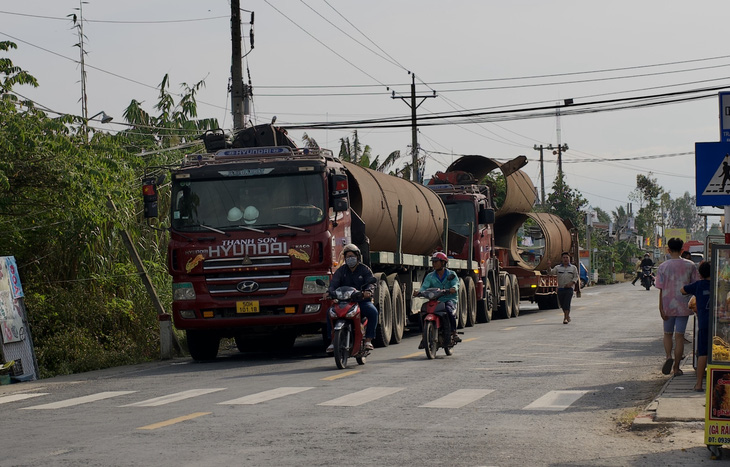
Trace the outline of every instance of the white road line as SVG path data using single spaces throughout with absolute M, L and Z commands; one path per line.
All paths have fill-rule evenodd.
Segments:
M 164 405 L 182 400 L 207 394 L 227 389 L 225 388 L 209 388 L 207 389 L 194 389 L 159 397 L 121 406 L 122 407 L 152 407 Z
M 460 408 L 481 398 L 495 391 L 494 390 L 488 389 L 460 389 L 445 396 L 422 405 L 418 407 L 441 408 Z
M 0 404 L 18 401 L 36 397 L 41 396 L 47 395 L 50 393 L 20 393 L 22 394 L 17 394 L 1 397 L 0 398 Z
M 567 390 L 562 391 L 551 391 L 541 397 L 522 409 L 523 410 L 536 410 L 561 411 L 566 409 L 581 397 L 589 391 Z
M 223 402 L 218 403 L 218 405 L 226 405 L 230 404 L 237 405 L 251 405 L 260 403 L 309 390 L 315 388 L 311 387 L 281 387 L 278 388 L 262 392 Z
M 406 388 L 403 387 L 372 387 L 344 396 L 321 403 L 316 404 L 322 406 L 342 406 L 355 407 L 398 392 Z
M 62 401 L 40 405 L 22 408 L 21 410 L 50 409 L 57 409 L 88 403 L 96 401 L 133 393 L 137 391 L 112 391 L 108 392 L 102 392 L 86 396 L 64 400 Z

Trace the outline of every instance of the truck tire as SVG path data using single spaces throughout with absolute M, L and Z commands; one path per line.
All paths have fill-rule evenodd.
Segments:
M 464 281 L 465 282 L 467 299 L 468 308 L 467 312 L 466 327 L 473 327 L 476 323 L 477 306 L 476 289 L 474 281 L 471 277 L 467 277 Z
M 465 327 L 467 321 L 468 309 L 468 296 L 465 284 L 464 279 L 460 278 L 459 281 L 459 288 L 457 292 L 458 296 L 457 311 L 457 328 L 461 329 Z
M 493 316 L 493 311 L 494 305 L 492 281 L 488 278 L 486 279 L 484 290 L 484 297 L 477 302 L 477 323 L 487 323 L 491 321 Z
M 513 300 L 512 299 L 512 283 L 510 275 L 505 275 L 504 280 L 504 299 L 500 300 L 499 309 L 499 319 L 508 319 L 511 317 Z
M 220 341 L 220 337 L 209 332 L 196 330 L 186 330 L 186 337 L 188 349 L 193 360 L 198 361 L 206 361 L 213 360 L 217 357 Z
M 381 278 L 377 285 L 377 301 L 376 305 L 378 308 L 378 324 L 376 328 L 376 335 L 373 342 L 376 347 L 387 347 L 390 343 L 393 328 L 392 319 L 392 302 L 390 293 L 386 281 Z
M 520 290 L 517 276 L 512 274 L 511 278 L 512 282 L 512 310 L 511 317 L 515 318 L 519 316 L 520 310 Z
M 405 298 L 403 294 L 402 289 L 398 281 L 394 280 L 391 288 L 392 302 L 392 313 L 393 317 L 392 321 L 393 327 L 390 344 L 399 344 L 403 336 L 405 325 L 406 316 L 405 311 Z

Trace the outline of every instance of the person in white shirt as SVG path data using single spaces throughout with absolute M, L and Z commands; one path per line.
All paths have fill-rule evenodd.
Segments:
M 564 317 L 563 324 L 567 324 L 571 321 L 570 314 L 570 309 L 573 292 L 576 283 L 579 279 L 579 272 L 575 265 L 571 264 L 570 259 L 570 254 L 564 251 L 561 255 L 561 263 L 548 271 L 553 275 L 557 275 L 558 285 L 558 301 L 564 313 Z

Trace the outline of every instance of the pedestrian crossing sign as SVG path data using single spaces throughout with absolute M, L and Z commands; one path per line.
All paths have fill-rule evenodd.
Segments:
M 696 193 L 696 206 L 721 206 L 730 205 L 730 143 L 720 142 L 707 142 L 705 143 L 695 143 Z

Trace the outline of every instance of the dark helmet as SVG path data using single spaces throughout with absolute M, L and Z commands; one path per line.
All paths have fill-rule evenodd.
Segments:
M 431 258 L 431 262 L 436 261 L 442 261 L 445 266 L 448 262 L 448 258 L 446 254 L 440 251 L 434 252 Z

